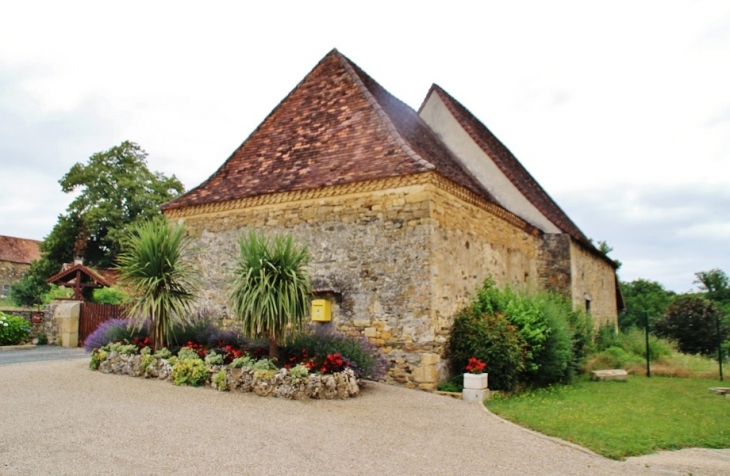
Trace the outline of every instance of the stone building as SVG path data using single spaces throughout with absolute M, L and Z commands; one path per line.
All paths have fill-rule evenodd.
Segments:
M 183 222 L 199 246 L 198 262 L 206 283 L 197 305 L 227 309 L 226 285 L 237 249 L 237 238 L 248 228 L 263 229 L 270 233 L 287 232 L 308 245 L 313 257 L 311 271 L 318 294 L 332 302 L 334 326 L 347 332 L 365 334 L 392 361 L 387 381 L 430 389 L 446 371 L 441 357 L 454 316 L 465 305 L 477 285 L 491 275 L 498 285 L 508 285 L 528 290 L 551 289 L 571 298 L 576 306 L 587 306 L 599 322 L 615 322 L 620 301 L 613 262 L 600 253 L 497 138 L 456 100 L 434 84 L 418 113 L 394 97 L 351 61 L 334 49 L 312 70 L 208 180 L 162 208 L 171 221 Z
M 40 258 L 40 252 L 39 247 L 40 241 L 34 240 L 0 235 L 0 297 L 5 297 L 9 296 L 10 286 L 14 283 L 20 280 L 29 268 L 31 261 L 36 260 Z

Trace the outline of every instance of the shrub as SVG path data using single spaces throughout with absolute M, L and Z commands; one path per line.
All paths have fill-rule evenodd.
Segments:
M 196 360 L 194 359 L 202 360 L 198 352 L 190 347 L 182 347 L 178 352 L 177 356 L 179 360 Z
M 665 315 L 658 319 L 654 326 L 655 335 L 668 338 L 676 341 L 681 352 L 692 354 L 699 354 L 707 356 L 716 356 L 718 343 L 717 326 L 717 320 L 720 319 L 720 341 L 724 342 L 730 338 L 730 323 L 727 318 L 723 318 L 722 313 L 714 303 L 698 296 L 685 295 L 679 297 L 669 306 Z
M 223 365 L 224 361 L 223 356 L 213 351 L 212 351 L 206 355 L 204 360 L 206 364 L 211 365 Z
M 10 315 L 0 312 L 0 345 L 15 345 L 19 344 L 27 339 L 30 332 L 30 325 L 22 316 Z
M 169 359 L 172 355 L 171 351 L 167 348 L 163 348 L 154 353 L 154 357 L 160 359 Z
M 119 354 L 126 355 L 134 355 L 138 353 L 139 349 L 136 345 L 119 343 L 111 343 L 104 346 L 100 349 L 109 352 L 115 352 Z
M 475 308 L 470 308 L 457 315 L 452 330 L 447 351 L 447 355 L 451 362 L 453 374 L 463 374 L 469 358 L 474 357 L 487 363 L 487 371 L 490 375 L 490 387 L 497 390 L 512 390 L 518 382 L 518 375 L 524 368 L 524 352 L 525 344 L 524 339 L 515 326 L 509 322 L 503 314 L 475 313 Z
M 118 305 L 122 304 L 126 298 L 126 294 L 118 287 L 114 286 L 115 287 L 108 287 L 93 289 L 91 302 L 103 304 Z
M 477 291 L 471 305 L 460 312 L 455 320 L 447 348 L 447 355 L 451 360 L 453 374 L 462 373 L 468 359 L 472 356 L 487 361 L 491 387 L 496 389 L 511 390 L 518 385 L 543 386 L 558 382 L 567 382 L 580 370 L 592 348 L 593 325 L 590 316 L 581 311 L 573 311 L 571 302 L 561 296 L 545 293 L 535 296 L 518 294 L 509 288 L 498 290 L 491 279 L 487 279 Z
M 91 357 L 89 367 L 92 370 L 98 370 L 100 365 L 107 357 L 107 353 L 100 349 L 93 349 L 91 353 Z
M 47 345 L 48 343 L 48 338 L 46 334 L 42 332 L 38 334 L 37 339 L 38 339 L 37 344 L 40 345 Z
M 84 342 L 84 347 L 87 352 L 91 352 L 108 344 L 118 342 L 130 342 L 136 338 L 144 338 L 148 336 L 146 325 L 139 329 L 131 328 L 128 320 L 118 319 L 110 319 L 101 323 L 94 332 L 91 333 Z
M 213 384 L 215 388 L 221 391 L 225 391 L 229 389 L 226 380 L 227 374 L 226 370 L 221 370 L 213 377 Z
M 366 378 L 377 380 L 384 378 L 387 367 L 387 362 L 378 349 L 363 336 L 354 337 L 343 334 L 328 327 L 318 326 L 313 333 L 298 334 L 290 343 L 280 349 L 281 360 L 286 365 L 293 366 L 300 363 L 307 365 L 310 369 L 321 368 L 327 355 L 332 354 L 338 354 L 349 362 L 350 367 L 355 373 L 358 378 Z
M 236 368 L 251 367 L 255 361 L 255 360 L 252 356 L 248 355 L 246 355 L 246 356 L 234 359 L 231 364 L 232 368 Z
M 208 372 L 203 361 L 196 354 L 196 358 L 178 358 L 173 365 L 172 372 L 173 381 L 174 385 L 187 385 L 196 387 L 204 385 L 208 377 Z
M 309 368 L 303 365 L 299 364 L 289 370 L 292 380 L 297 381 L 306 378 L 309 374 Z

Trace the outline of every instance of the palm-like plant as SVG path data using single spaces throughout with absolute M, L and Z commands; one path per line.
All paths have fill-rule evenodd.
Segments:
M 307 246 L 296 246 L 291 235 L 283 237 L 278 235 L 271 240 L 250 230 L 248 234 L 242 235 L 239 240 L 240 253 L 237 261 L 231 293 L 231 308 L 235 317 L 241 321 L 243 333 L 251 338 L 262 337 L 269 339 L 270 359 L 278 358 L 278 344 L 284 340 L 289 329 L 292 333 L 301 331 L 305 318 L 309 312 L 311 289 L 307 268 L 310 258 Z
M 183 255 L 190 246 L 192 241 L 185 233 L 183 225 L 171 226 L 162 216 L 133 227 L 121 254 L 118 258 L 118 266 L 121 284 L 128 290 L 131 303 L 128 312 L 133 323 L 140 327 L 144 324 L 145 320 L 150 319 L 150 337 L 156 350 L 169 345 L 169 339 L 174 323 L 187 323 L 187 317 L 197 284 L 195 269 L 189 260 L 184 259 Z

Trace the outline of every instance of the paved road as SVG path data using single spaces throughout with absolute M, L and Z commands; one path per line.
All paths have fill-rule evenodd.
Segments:
M 611 461 L 581 448 L 541 436 L 492 415 L 481 406 L 428 393 L 378 384 L 368 384 L 360 397 L 345 401 L 291 401 L 234 392 L 226 393 L 204 388 L 176 387 L 166 382 L 89 371 L 86 358 L 0 366 L 0 475 L 83 474 L 227 474 L 468 475 L 630 475 L 687 474 L 663 465 L 660 460 L 636 463 Z M 730 465 L 709 468 L 692 465 L 694 474 L 730 474 Z
M 20 363 L 75 359 L 84 358 L 88 358 L 88 356 L 82 348 L 69 348 L 54 346 L 38 346 L 32 349 L 12 350 L 8 350 L 0 351 L 0 366 Z

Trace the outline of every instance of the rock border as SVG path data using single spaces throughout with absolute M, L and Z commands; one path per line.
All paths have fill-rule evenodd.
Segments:
M 317 399 L 345 399 L 356 397 L 360 392 L 360 383 L 352 370 L 348 368 L 341 372 L 330 374 L 313 374 L 300 378 L 293 378 L 288 369 L 284 368 L 273 371 L 256 371 L 249 367 L 235 368 L 228 365 L 205 365 L 209 375 L 204 384 L 220 391 L 236 390 L 246 393 L 254 393 L 260 396 L 285 398 L 294 400 Z M 131 375 L 135 377 L 154 378 L 173 382 L 172 372 L 173 366 L 165 359 L 149 356 L 120 354 L 116 352 L 110 352 L 105 359 L 100 362 L 98 370 L 106 374 Z M 225 370 L 225 379 L 215 377 Z

